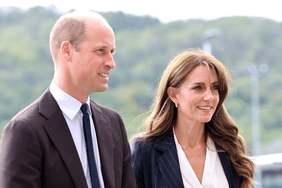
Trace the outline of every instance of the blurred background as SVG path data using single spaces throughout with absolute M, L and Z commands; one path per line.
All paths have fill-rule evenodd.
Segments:
M 144 131 L 142 123 L 149 113 L 162 72 L 172 58 L 182 51 L 189 48 L 201 48 L 212 54 L 228 68 L 233 78 L 233 83 L 225 104 L 228 111 L 238 125 L 240 134 L 245 138 L 248 148 L 248 154 L 254 157 L 259 167 L 256 179 L 260 184 L 256 187 L 282 187 L 282 90 L 282 25 L 278 2 L 271 0 L 267 2 L 243 1 L 237 1 L 233 3 L 222 1 L 198 1 L 198 4 L 184 3 L 185 1 L 176 0 L 172 2 L 161 3 L 146 1 L 138 2 L 122 0 L 102 5 L 97 2 L 86 3 L 82 0 L 79 5 L 74 5 L 57 2 L 42 4 L 32 2 L 25 2 L 9 1 L 0 3 L 0 137 L 5 126 L 15 114 L 39 97 L 49 85 L 53 76 L 53 64 L 49 48 L 49 34 L 56 20 L 63 14 L 72 10 L 89 9 L 101 13 L 108 21 L 115 32 L 117 50 L 114 56 L 116 67 L 111 73 L 109 84 L 109 88 L 106 92 L 92 94 L 92 99 L 119 112 L 123 119 L 126 127 L 129 140 L 134 134 Z

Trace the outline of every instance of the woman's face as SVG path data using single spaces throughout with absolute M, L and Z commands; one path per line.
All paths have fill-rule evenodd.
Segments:
M 204 65 L 200 65 L 195 68 L 186 76 L 185 80 L 179 89 L 177 89 L 176 96 L 176 100 L 178 107 L 178 120 L 187 122 L 196 123 L 205 123 L 210 121 L 217 107 L 219 101 L 218 82 L 217 76 L 215 72 L 210 68 Z

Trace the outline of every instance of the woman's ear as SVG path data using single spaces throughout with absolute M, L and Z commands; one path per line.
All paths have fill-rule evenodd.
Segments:
M 167 93 L 170 99 L 176 104 L 177 104 L 177 89 L 173 87 L 169 87 L 167 90 Z

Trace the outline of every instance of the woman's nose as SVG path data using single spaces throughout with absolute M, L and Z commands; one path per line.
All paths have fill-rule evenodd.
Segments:
M 211 90 L 212 89 L 207 89 L 205 92 L 204 96 L 204 100 L 209 101 L 210 101 L 214 100 L 214 96 Z

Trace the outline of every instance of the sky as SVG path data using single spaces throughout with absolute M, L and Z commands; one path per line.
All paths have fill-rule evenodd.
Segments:
M 282 0 L 232 0 L 234 1 L 226 0 L 152 0 L 99 0 L 101 1 L 93 0 L 81 0 L 77 1 L 63 0 L 46 0 L 42 1 L 38 0 L 1 0 L 0 7 L 15 6 L 24 9 L 36 6 L 42 6 L 47 7 L 53 5 L 62 13 L 67 12 L 72 9 L 81 10 L 93 10 L 98 12 L 119 11 L 139 16 L 148 15 L 158 19 L 163 22 L 166 23 L 173 21 L 199 18 L 207 20 L 213 20 L 222 17 L 239 16 L 262 17 L 272 19 L 279 22 L 282 22 L 282 16 L 280 8 Z

